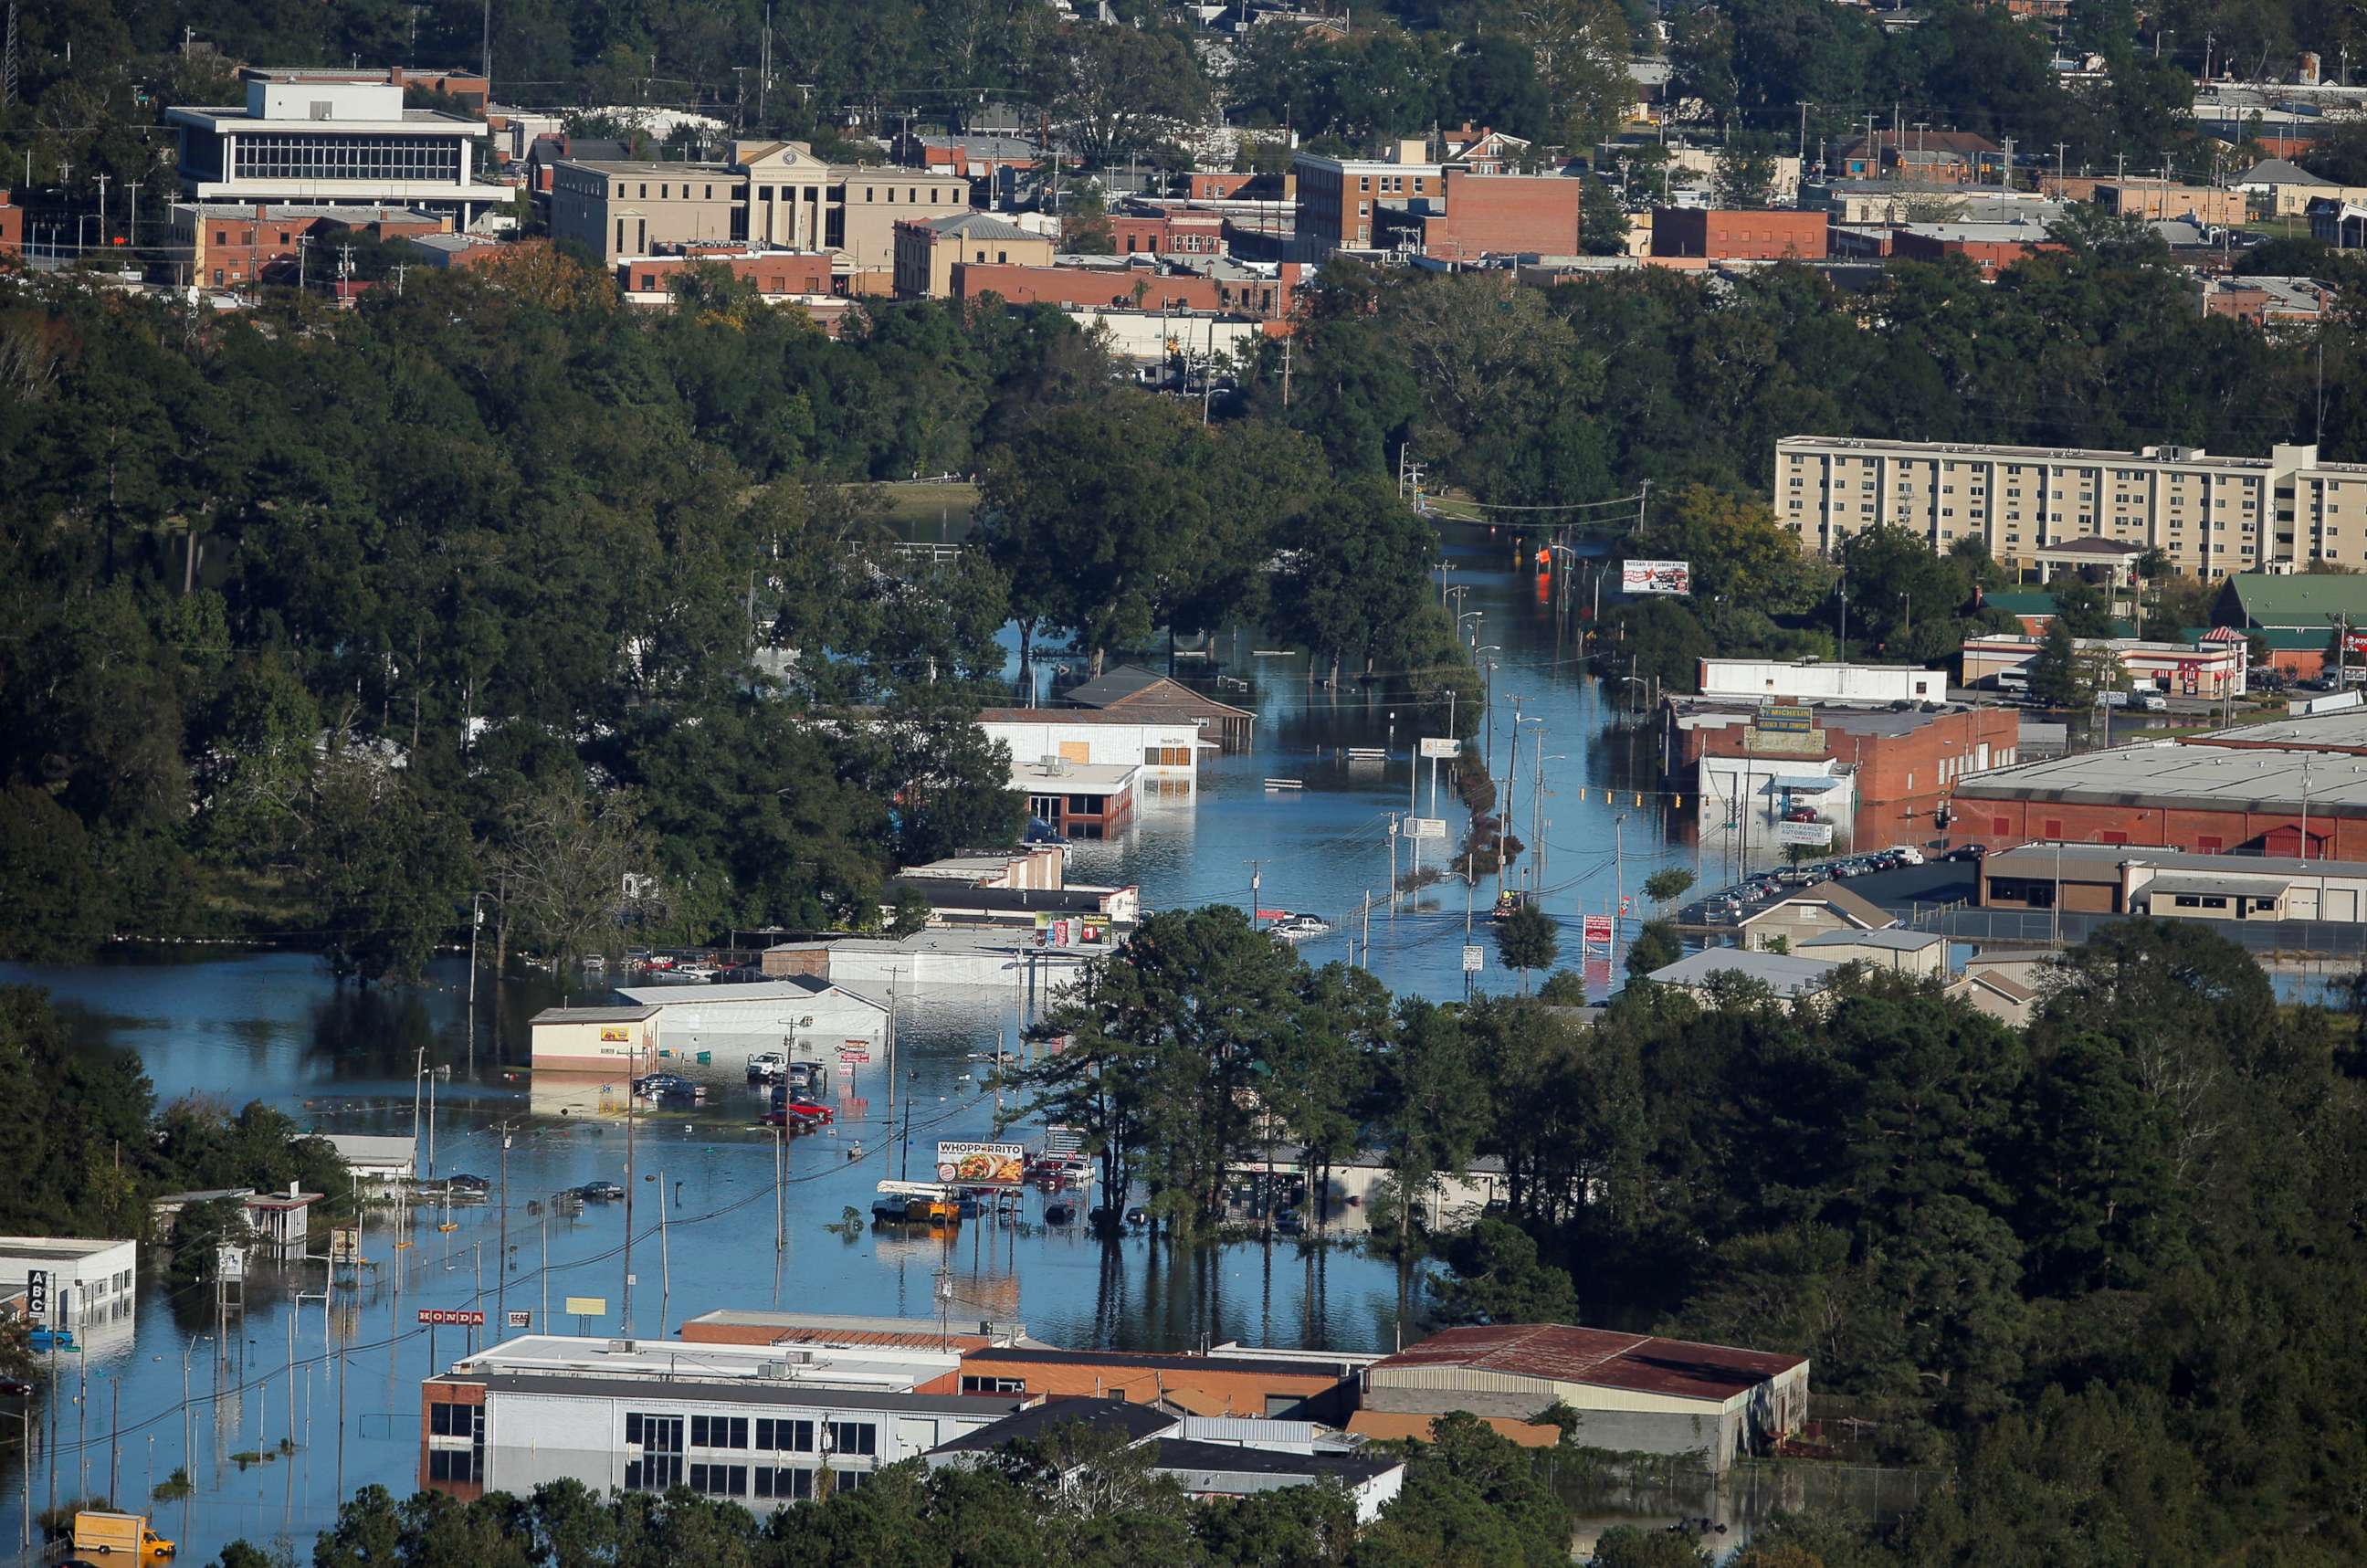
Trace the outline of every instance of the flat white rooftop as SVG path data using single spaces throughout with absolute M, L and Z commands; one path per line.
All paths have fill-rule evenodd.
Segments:
M 904 1392 L 958 1369 L 960 1354 L 910 1346 L 757 1346 L 531 1335 L 505 1341 L 451 1364 L 453 1375 L 613 1379 L 644 1384 L 653 1381 L 686 1384 L 821 1388 Z

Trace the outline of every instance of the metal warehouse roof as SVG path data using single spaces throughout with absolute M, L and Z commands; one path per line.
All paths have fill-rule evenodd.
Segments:
M 1391 1372 L 1449 1369 L 1721 1401 L 1806 1363 L 1806 1358 L 1611 1331 L 1555 1324 L 1473 1325 L 1445 1330 L 1375 1364 L 1366 1373 L 1370 1382 L 1387 1383 Z
M 546 1008 L 532 1017 L 529 1024 L 594 1024 L 640 1021 L 656 1016 L 660 1009 L 654 1006 L 609 1006 L 563 1007 Z
M 1831 975 L 1844 966 L 1837 961 L 1738 948 L 1716 948 L 1687 956 L 1645 977 L 1655 983 L 1693 987 L 1705 985 L 1719 973 L 1733 973 L 1765 985 L 1780 997 L 1819 994 L 1827 988 Z
M 2344 574 L 2292 574 L 2240 573 L 2227 580 L 2248 620 L 2256 625 L 2304 628 L 2330 631 L 2330 617 L 2343 614 L 2367 619 L 2367 576 Z
M 2299 811 L 2305 795 L 2311 814 L 2367 816 L 2367 758 L 2309 750 L 2157 744 L 2047 759 L 1967 778 L 1955 787 L 1960 801 L 2010 800 L 2110 806 L 2228 811 Z

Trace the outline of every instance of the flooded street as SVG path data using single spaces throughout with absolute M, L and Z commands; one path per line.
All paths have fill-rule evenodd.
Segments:
M 0 965 L 0 981 L 47 986 L 81 1039 L 133 1050 L 164 1102 L 187 1094 L 272 1103 L 318 1131 L 411 1134 L 418 1053 L 436 1068 L 433 1176 L 471 1173 L 494 1184 L 489 1200 L 416 1214 L 402 1236 L 391 1209 L 369 1210 L 359 1271 L 342 1269 L 324 1297 L 321 1260 L 257 1266 L 242 1312 L 217 1322 L 210 1298 L 174 1301 L 147 1256 L 133 1312 L 88 1333 L 83 1354 L 58 1357 L 39 1428 L 1 1430 L 0 1516 L 16 1537 L 49 1502 L 110 1491 L 130 1506 L 187 1461 L 194 1492 L 156 1506 L 157 1527 L 200 1563 L 233 1537 L 289 1545 L 301 1561 L 341 1495 L 372 1483 L 406 1494 L 417 1481 L 420 1380 L 467 1349 L 467 1330 L 419 1326 L 423 1307 L 532 1312 L 536 1329 L 573 1330 L 566 1298 L 602 1297 L 607 1314 L 583 1329 L 657 1335 L 708 1309 L 764 1307 L 1022 1321 L 1035 1337 L 1064 1345 L 1167 1348 L 1234 1339 L 1259 1346 L 1389 1349 L 1399 1338 L 1395 1269 L 1351 1250 L 1243 1244 L 1181 1254 L 1131 1236 L 1107 1255 L 1079 1227 L 1048 1228 L 1034 1193 L 1018 1224 L 973 1221 L 954 1232 L 825 1231 L 902 1170 L 905 1129 L 920 1172 L 939 1138 L 982 1139 L 995 1129 L 996 1098 L 984 1054 L 1019 1037 L 1024 997 L 924 987 L 900 999 L 900 1092 L 878 1061 L 834 1083 L 838 1125 L 791 1142 L 776 1193 L 772 1146 L 736 1056 L 667 1065 L 708 1086 L 696 1110 L 642 1118 L 634 1132 L 635 1228 L 629 1262 L 621 1203 L 561 1213 L 549 1195 L 592 1179 L 627 1180 L 623 1121 L 562 1095 L 538 1100 L 528 1081 L 527 1018 L 561 999 L 606 999 L 606 984 L 482 979 L 472 1029 L 463 959 L 438 960 L 425 987 L 386 994 L 337 986 L 310 954 L 189 949 L 74 966 Z M 1217 640 L 1215 668 L 1249 685 L 1222 694 L 1259 714 L 1251 751 L 1205 758 L 1195 790 L 1150 797 L 1122 835 L 1076 847 L 1070 881 L 1138 884 L 1150 909 L 1249 901 L 1254 866 L 1263 906 L 1315 913 L 1335 926 L 1300 949 L 1317 964 L 1357 953 L 1391 989 L 1444 997 L 1463 994 L 1467 889 L 1453 878 L 1391 906 L 1389 814 L 1431 810 L 1430 779 L 1408 760 L 1419 735 L 1445 733 L 1444 711 L 1310 682 L 1305 656 L 1260 657 L 1247 631 Z M 1513 699 L 1523 718 L 1513 818 L 1525 839 L 1542 753 L 1544 844 L 1516 864 L 1565 928 L 1560 963 L 1585 971 L 1597 997 L 1612 988 L 1617 954 L 1579 950 L 1577 916 L 1610 913 L 1657 868 L 1694 858 L 1655 789 L 1654 731 L 1614 724 L 1614 687 L 1590 677 L 1546 585 L 1512 567 L 1511 545 L 1469 529 L 1450 576 L 1495 653 L 1490 749 L 1500 780 L 1512 753 Z M 1732 1516 L 1739 1545 L 1755 1505 L 1703 1497 L 1621 1501 L 1608 1514 Z M 1481 919 L 1482 986 L 1508 986 Z M 1441 779 L 1436 811 L 1459 840 L 1466 818 Z M 497 1122 L 515 1123 L 504 1167 Z M 1347 917 L 1371 893 L 1370 928 Z M 1481 916 L 1496 892 L 1490 878 L 1475 893 Z

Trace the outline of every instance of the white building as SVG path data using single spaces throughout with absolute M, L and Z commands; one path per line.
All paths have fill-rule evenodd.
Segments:
M 424 1382 L 420 1472 L 429 1486 L 475 1496 L 479 1487 L 523 1495 L 543 1483 L 572 1478 L 602 1495 L 614 1489 L 659 1493 L 677 1485 L 764 1513 L 788 1503 L 860 1485 L 872 1472 L 959 1438 L 1020 1409 L 1025 1396 L 959 1394 L 959 1353 L 907 1346 L 763 1346 L 525 1335 L 465 1358 Z
M 412 1135 L 316 1134 L 331 1144 L 354 1179 L 365 1182 L 407 1182 L 415 1175 L 416 1140 Z
M 483 208 L 511 199 L 509 187 L 483 180 L 474 165 L 478 141 L 488 133 L 482 122 L 434 110 L 403 108 L 403 88 L 388 83 L 383 72 L 251 68 L 243 73 L 247 95 L 243 106 L 173 108 L 165 118 L 179 132 L 177 165 L 184 189 L 198 201 L 390 203 L 453 211 L 462 228 Z
M 1015 763 L 1055 757 L 1075 764 L 1139 767 L 1146 777 L 1189 778 L 1195 776 L 1199 751 L 1220 749 L 1213 740 L 1203 739 L 1199 725 L 1187 721 L 1146 721 L 1117 713 L 1075 709 L 989 709 L 980 712 L 978 726 L 988 738 L 1005 743 Z
M 27 1289 L 33 1271 L 46 1272 L 51 1300 L 49 1322 L 72 1326 L 130 1319 L 135 1303 L 139 1244 L 132 1240 L 29 1237 L 0 1237 L 0 1297 Z
M 1946 700 L 1945 674 L 1912 665 L 1882 665 L 1829 663 L 1811 658 L 1794 661 L 1705 658 L 1699 660 L 1699 688 L 1704 697 L 1751 697 L 1793 703 L 1821 701 L 1879 702 Z
M 818 1059 L 843 1047 L 883 1047 L 889 1014 L 885 1004 L 818 977 L 798 976 L 763 982 L 728 984 L 678 984 L 622 988 L 618 994 L 636 1005 L 653 1007 L 657 1048 L 662 1057 L 685 1057 L 703 1050 L 742 1054 L 766 1050 L 783 1050 L 798 1060 Z

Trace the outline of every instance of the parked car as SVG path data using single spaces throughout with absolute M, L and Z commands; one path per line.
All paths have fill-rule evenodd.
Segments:
M 746 1074 L 750 1079 L 763 1079 L 783 1075 L 787 1070 L 786 1055 L 780 1051 L 765 1051 L 753 1054 L 747 1062 Z
M 786 1085 L 776 1085 L 772 1093 L 770 1107 L 764 1119 L 766 1125 L 798 1130 L 807 1130 L 834 1123 L 834 1108 L 791 1091 Z
M 1975 843 L 1957 846 L 1949 849 L 1942 858 L 1945 861 L 1979 863 L 1987 854 L 1987 846 Z
M 15 1378 L 0 1378 L 0 1397 L 10 1398 L 28 1398 L 34 1392 L 34 1386 L 31 1382 Z
M 694 1098 L 699 1090 L 693 1082 L 677 1074 L 667 1073 L 648 1074 L 633 1084 L 633 1092 L 643 1098 Z
M 1279 1233 L 1285 1235 L 1297 1235 L 1304 1233 L 1305 1226 L 1301 1213 L 1297 1209 L 1285 1209 L 1275 1215 L 1274 1222 L 1274 1228 Z
M 2142 711 L 2156 712 L 2167 711 L 2169 705 L 2166 696 L 2157 690 L 2135 693 L 2134 699 L 2135 708 Z
M 486 1178 L 469 1173 L 455 1174 L 446 1178 L 447 1187 L 456 1191 L 482 1194 L 490 1190 L 491 1184 Z
M 1784 817 L 1784 821 L 1795 823 L 1812 823 L 1818 820 L 1817 813 L 1814 808 L 1806 806 L 1795 806 L 1785 812 Z
M 625 1189 L 617 1183 L 596 1179 L 572 1189 L 574 1194 L 583 1199 L 606 1202 L 621 1200 L 625 1196 Z

